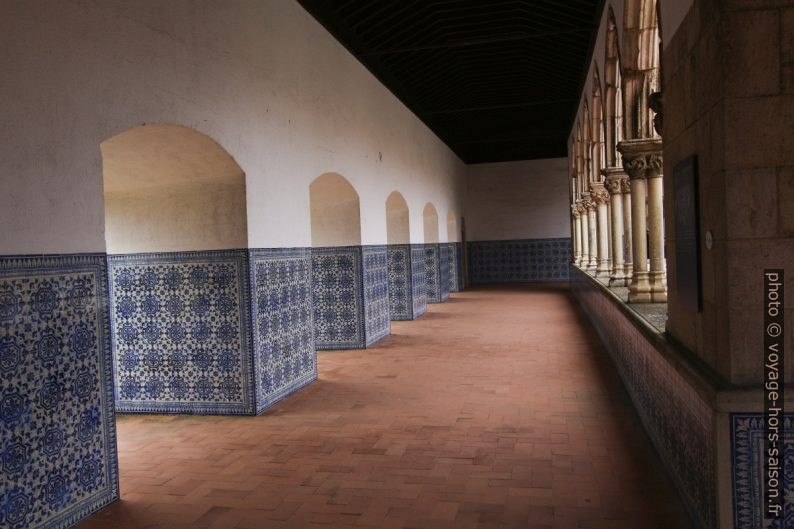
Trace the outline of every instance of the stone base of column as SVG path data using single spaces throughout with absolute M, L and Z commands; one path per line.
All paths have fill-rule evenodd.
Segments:
M 626 277 L 622 265 L 620 269 L 613 270 L 612 274 L 610 277 L 609 286 L 620 287 L 624 287 L 629 285 L 629 279 Z
M 632 280 L 633 270 L 633 263 L 631 262 L 627 262 L 629 263 L 624 263 L 623 267 L 624 273 L 624 277 L 626 282 L 626 286 L 630 285 Z
M 595 276 L 599 278 L 606 278 L 610 277 L 611 273 L 609 260 L 600 260 L 598 263 Z
M 651 290 L 651 300 L 655 303 L 660 303 L 667 302 L 667 295 L 666 272 L 657 272 L 651 271 L 649 274 L 649 282 Z
M 586 271 L 594 274 L 596 272 L 598 263 L 596 258 L 592 256 L 588 261 L 585 268 Z
M 649 273 L 646 271 L 634 271 L 629 289 L 628 302 L 633 303 L 645 303 L 652 302 L 652 293 L 649 278 Z

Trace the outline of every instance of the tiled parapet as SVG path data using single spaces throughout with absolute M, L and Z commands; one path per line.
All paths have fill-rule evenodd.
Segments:
M 107 306 L 107 273 L 105 256 L 101 254 L 22 257 L 0 257 L 0 497 L 0 527 L 11 529 L 44 528 L 66 528 L 117 499 L 119 495 L 109 321 Z
M 262 249 L 249 251 L 250 274 L 253 332 L 254 374 L 256 393 L 256 412 L 260 412 L 277 401 L 316 379 L 317 371 L 312 303 L 311 272 L 311 250 L 307 248 L 289 249 Z
M 571 288 L 573 294 L 594 326 L 612 359 L 643 423 L 657 450 L 699 527 L 715 529 L 717 504 L 715 483 L 716 469 L 714 413 L 711 403 L 695 389 L 695 382 L 683 375 L 659 349 L 659 339 L 651 338 L 620 306 L 616 296 L 611 296 L 601 284 L 580 269 L 571 267 Z
M 424 245 L 412 245 L 410 247 L 411 263 L 410 261 L 411 275 L 411 285 L 413 316 L 414 320 L 427 312 L 427 293 Z
M 312 283 L 316 348 L 321 349 L 341 349 L 364 348 L 382 338 L 390 332 L 389 314 L 387 250 L 385 246 L 371 247 L 348 246 L 312 248 Z M 368 273 L 365 273 L 364 248 L 368 248 L 366 264 Z M 387 325 L 384 333 L 384 318 Z
M 439 303 L 445 301 L 449 298 L 449 256 L 446 251 L 442 257 L 442 245 L 435 243 L 430 244 L 424 244 L 426 292 L 428 303 Z
M 117 407 L 120 412 L 255 414 L 249 298 L 249 275 L 247 250 L 223 251 L 159 253 L 108 256 Z
M 570 238 L 559 238 L 555 239 L 535 239 L 492 241 L 474 241 L 468 243 L 468 260 L 471 283 L 491 283 L 568 281 L 568 266 L 571 242 Z
M 764 487 L 765 435 L 763 414 L 757 413 L 733 413 L 731 417 L 731 465 L 733 517 L 733 529 L 755 528 L 774 529 L 786 529 L 794 527 L 794 454 L 794 413 L 786 413 L 783 422 L 784 455 L 782 475 L 786 509 L 785 518 L 764 523 Z
M 415 249 L 415 245 L 401 244 L 399 245 L 388 245 L 387 249 L 388 253 L 390 313 L 391 320 L 413 320 L 426 312 L 427 304 L 424 283 L 424 248 Z

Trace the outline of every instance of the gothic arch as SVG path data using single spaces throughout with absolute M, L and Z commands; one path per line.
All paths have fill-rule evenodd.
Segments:
M 650 138 L 657 136 L 653 126 L 653 117 L 649 104 L 649 94 L 659 91 L 659 37 L 657 0 L 627 0 L 625 10 L 623 36 L 623 59 L 625 68 L 623 80 L 624 111 L 624 129 L 626 139 Z
M 604 117 L 602 101 L 602 90 L 597 65 L 594 64 L 592 103 L 592 125 L 591 162 L 592 166 L 591 171 L 591 181 L 599 181 L 603 179 L 600 171 L 604 166 L 605 153 L 604 150 Z
M 618 28 L 612 6 L 607 7 L 607 29 L 604 68 L 604 83 L 605 145 L 605 163 L 607 167 L 614 167 L 620 165 L 620 159 L 617 149 L 617 145 L 623 138 L 623 113 L 622 76 L 621 56 L 618 38 Z

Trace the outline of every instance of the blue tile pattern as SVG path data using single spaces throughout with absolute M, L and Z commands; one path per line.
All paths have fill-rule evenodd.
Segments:
M 402 244 L 400 245 L 389 245 L 387 250 L 388 254 L 388 266 L 389 282 L 388 286 L 390 306 L 389 310 L 391 320 L 413 320 L 413 304 L 411 282 L 411 252 L 410 245 Z
M 461 280 L 460 282 L 461 274 L 461 258 L 460 243 L 447 243 L 450 249 L 450 259 L 449 292 L 456 292 L 462 290 Z
M 119 412 L 255 414 L 250 323 L 248 262 L 246 249 L 218 251 L 137 254 L 108 256 L 111 307 L 111 327 L 113 335 L 116 401 Z
M 454 247 L 450 244 L 444 243 L 439 245 L 439 283 L 442 301 L 449 299 L 451 288 L 451 284 L 454 278 L 454 275 L 452 271 L 454 255 Z
M 70 527 L 119 497 L 108 312 L 105 255 L 83 255 L 0 257 L 0 456 L 0 527 L 11 529 Z
M 536 239 L 493 241 L 474 241 L 468 243 L 468 253 L 470 280 L 471 284 L 505 282 L 569 281 L 568 265 L 570 260 L 570 238 L 558 238 L 556 239 Z
M 315 340 L 317 349 L 348 349 L 365 347 L 365 334 L 363 316 L 363 295 L 361 271 L 361 248 L 357 246 L 335 247 L 315 248 L 311 249 L 312 261 L 312 291 L 314 307 Z
M 366 339 L 365 345 L 370 346 L 390 334 L 391 327 L 389 311 L 388 257 L 387 248 L 384 244 L 380 246 L 362 246 L 362 253 L 364 296 L 364 314 Z
M 644 426 L 699 527 L 713 529 L 717 527 L 716 516 L 717 495 L 714 478 L 716 471 L 714 412 L 709 401 L 705 400 L 657 347 L 655 343 L 618 307 L 613 297 L 607 295 L 603 286 L 577 268 L 571 267 L 571 292 L 593 325 L 615 365 L 641 419 Z
M 411 255 L 411 284 L 412 298 L 413 318 L 415 319 L 421 316 L 427 312 L 427 293 L 425 263 L 425 252 L 424 245 L 411 245 L 410 249 Z
M 306 248 L 290 249 L 265 249 L 249 251 L 253 330 L 254 368 L 257 413 L 316 379 L 317 371 L 312 305 L 311 272 L 311 250 Z
M 437 303 L 441 301 L 441 297 L 439 281 L 440 270 L 439 267 L 439 259 L 438 244 L 424 244 L 425 280 L 427 303 Z
M 734 529 L 758 528 L 771 529 L 786 529 L 794 527 L 794 452 L 794 413 L 786 413 L 784 419 L 784 450 L 783 477 L 786 511 L 784 519 L 764 522 L 763 482 L 765 437 L 763 415 L 758 413 L 737 413 L 731 415 L 732 461 L 732 478 L 734 521 Z

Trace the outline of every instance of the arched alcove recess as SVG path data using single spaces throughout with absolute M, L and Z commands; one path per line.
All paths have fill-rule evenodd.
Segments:
M 605 155 L 604 151 L 603 128 L 603 112 L 601 92 L 601 86 L 597 66 L 594 66 L 592 105 L 592 142 L 591 147 L 592 173 L 591 180 L 595 182 L 603 180 L 600 170 L 604 167 L 604 161 Z
M 453 243 L 459 241 L 459 233 L 457 219 L 455 212 L 453 210 L 449 210 L 447 216 L 447 242 Z
M 659 31 L 657 19 L 657 0 L 627 0 L 625 8 L 624 25 L 622 44 L 622 57 L 624 69 L 623 84 L 624 110 L 624 135 L 626 139 L 636 139 L 657 137 L 653 124 L 653 114 L 650 109 L 648 98 L 650 94 L 659 90 Z
M 361 244 L 360 208 L 359 196 L 355 189 L 345 177 L 335 173 L 325 173 L 314 180 L 310 185 L 311 238 L 313 247 L 354 246 Z
M 185 251 L 242 248 L 247 246 L 246 191 L 244 172 L 226 150 L 208 136 L 186 127 L 170 124 L 151 124 L 132 128 L 100 143 L 102 156 L 105 206 L 105 223 L 107 251 L 112 254 L 146 252 Z
M 410 239 L 409 209 L 406 201 L 401 193 L 394 191 L 388 197 L 386 201 L 387 231 L 387 244 L 410 244 Z
M 617 26 L 613 10 L 609 5 L 607 15 L 607 31 L 605 53 L 605 66 L 604 77 L 605 89 L 604 93 L 605 125 L 605 162 L 608 167 L 615 167 L 620 165 L 620 159 L 617 149 L 617 144 L 623 140 L 623 99 L 622 95 L 620 50 L 618 40 Z
M 424 243 L 439 243 L 439 227 L 437 210 L 432 203 L 428 202 L 425 206 L 423 211 L 424 231 Z

